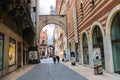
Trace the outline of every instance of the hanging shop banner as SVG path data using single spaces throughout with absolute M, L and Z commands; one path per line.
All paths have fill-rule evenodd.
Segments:
M 3 44 L 4 41 L 3 34 L 0 33 L 0 71 L 2 69 L 3 61 L 3 48 L 4 42 Z
M 16 64 L 15 63 L 15 53 L 16 55 L 15 51 L 16 47 L 15 44 L 16 46 L 16 41 L 14 39 L 10 38 L 9 43 L 9 66 Z

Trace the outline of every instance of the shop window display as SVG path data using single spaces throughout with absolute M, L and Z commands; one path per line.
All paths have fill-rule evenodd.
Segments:
M 16 54 L 15 50 L 16 46 L 15 47 L 16 43 L 15 40 L 11 38 L 10 37 L 9 44 L 9 66 L 16 64 L 15 63 L 15 54 Z

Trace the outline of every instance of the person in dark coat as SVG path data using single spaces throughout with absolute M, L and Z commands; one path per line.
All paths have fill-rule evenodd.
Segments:
M 58 54 L 56 57 L 59 64 L 59 62 L 60 58 L 59 58 Z
M 56 56 L 54 55 L 52 57 L 55 65 L 56 62 Z

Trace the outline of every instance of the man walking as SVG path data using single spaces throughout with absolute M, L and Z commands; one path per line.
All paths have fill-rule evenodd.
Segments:
M 59 64 L 59 62 L 60 58 L 59 58 L 58 54 L 56 57 Z
M 55 65 L 56 62 L 56 56 L 54 55 L 52 57 Z

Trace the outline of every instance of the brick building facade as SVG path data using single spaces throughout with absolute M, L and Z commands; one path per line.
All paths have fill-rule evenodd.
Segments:
M 119 26 L 120 20 L 119 22 L 120 16 L 120 1 L 118 0 L 79 0 L 66 0 L 66 6 L 67 24 L 68 36 L 68 40 L 69 48 L 70 52 L 75 52 L 75 54 L 76 58 L 80 58 L 79 59 L 80 64 L 88 65 L 88 66 L 92 67 L 94 66 L 93 59 L 94 54 L 93 53 L 93 49 L 99 48 L 101 52 L 100 56 L 101 58 L 104 70 L 111 73 L 120 73 L 120 60 L 118 60 L 120 57 L 119 50 L 120 44 L 119 46 L 120 39 L 119 35 L 120 25 Z M 64 3 L 64 0 L 63 1 Z
M 55 47 L 55 54 L 60 56 L 61 59 L 64 58 L 63 53 L 66 49 L 66 42 L 65 33 L 63 29 L 64 28 L 60 28 L 63 26 L 56 25 L 56 27 L 54 33 L 54 41 L 55 45 L 54 43 Z M 63 1 L 61 0 L 56 0 L 56 15 L 64 15 L 64 13 L 65 9 L 63 8 L 61 8 Z

